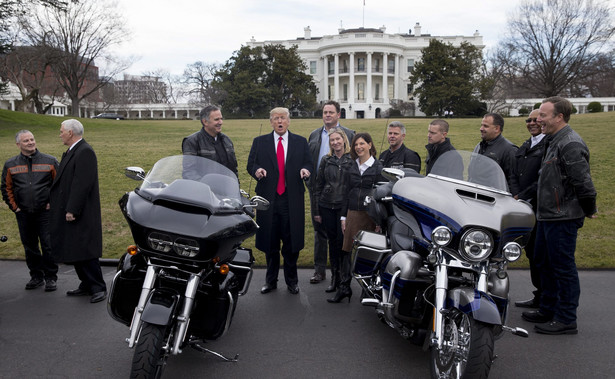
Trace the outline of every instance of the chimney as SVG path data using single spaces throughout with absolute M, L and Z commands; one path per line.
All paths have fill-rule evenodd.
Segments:
M 304 28 L 304 38 L 307 40 L 311 39 L 311 31 L 310 26 L 308 26 Z
M 417 22 L 414 27 L 414 33 L 416 37 L 422 36 L 421 35 L 421 28 L 420 23 Z

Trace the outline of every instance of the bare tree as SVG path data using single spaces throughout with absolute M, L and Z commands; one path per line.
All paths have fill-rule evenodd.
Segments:
M 196 104 L 203 105 L 216 102 L 216 90 L 211 85 L 213 79 L 215 74 L 221 67 L 220 65 L 213 63 L 207 63 L 200 61 L 198 61 L 192 64 L 188 64 L 183 74 L 183 81 L 186 87 L 186 95 L 190 97 L 189 101 Z
M 30 15 L 21 17 L 20 22 L 25 31 L 31 45 L 46 46 L 52 48 L 60 55 L 60 59 L 52 64 L 52 68 L 60 84 L 64 89 L 72 104 L 71 114 L 78 117 L 80 113 L 79 103 L 85 98 L 96 93 L 102 87 L 114 76 L 128 67 L 131 62 L 122 62 L 105 53 L 108 48 L 124 41 L 127 35 L 123 18 L 115 10 L 115 5 L 94 0 L 83 0 L 78 2 L 72 1 L 68 3 L 65 11 L 54 8 L 41 7 Z M 98 67 L 94 60 L 105 61 L 106 71 L 99 77 Z
M 0 74 L 4 79 L 13 83 L 18 89 L 21 96 L 21 107 L 22 111 L 27 112 L 32 110 L 32 106 L 37 113 L 44 114 L 53 105 L 56 95 L 62 92 L 59 84 L 51 74 L 51 65 L 53 60 L 57 58 L 53 51 L 45 47 L 39 46 L 13 46 L 8 53 L 0 56 Z M 15 40 L 19 40 L 16 35 Z
M 151 90 L 152 94 L 151 98 L 153 103 L 177 103 L 179 99 L 183 97 L 183 93 L 184 91 L 182 83 L 182 76 L 173 75 L 166 69 L 159 68 L 153 71 L 149 71 L 142 74 L 143 76 L 156 77 L 162 85 L 158 85 L 152 86 Z
M 611 9 L 608 2 L 599 0 L 532 0 L 521 4 L 517 10 L 509 19 L 507 28 L 508 34 L 501 44 L 500 49 L 506 52 L 506 59 L 502 59 L 498 63 L 505 66 L 514 77 L 526 79 L 518 82 L 531 91 L 545 97 L 557 95 L 570 88 L 573 84 L 586 78 L 592 73 L 592 63 L 615 33 Z
M 67 1 L 63 0 L 0 0 L 0 54 L 5 54 L 13 49 L 14 36 L 12 28 L 17 17 L 21 15 L 24 15 L 31 11 L 33 5 L 38 4 L 48 7 L 52 7 L 62 9 L 67 6 Z M 7 83 L 0 82 L 0 93 L 3 93 L 6 89 Z

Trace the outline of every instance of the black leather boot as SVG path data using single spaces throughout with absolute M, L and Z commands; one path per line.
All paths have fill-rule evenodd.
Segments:
M 350 270 L 351 261 L 351 256 L 349 252 L 342 251 L 340 258 L 340 268 L 339 273 L 340 279 L 340 283 L 337 289 L 337 291 L 334 297 L 326 300 L 330 303 L 338 303 L 347 297 L 349 302 L 352 295 L 352 291 L 350 287 L 352 277 Z
M 339 270 L 335 269 L 332 269 L 331 277 L 331 281 L 330 284 L 325 291 L 326 292 L 328 293 L 335 292 L 339 286 L 340 282 Z

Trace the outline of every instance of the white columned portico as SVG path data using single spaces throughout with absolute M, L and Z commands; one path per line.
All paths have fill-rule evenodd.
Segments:
M 154 119 L 152 118 L 154 118 L 154 113 L 153 109 L 150 109 L 150 118 Z
M 367 55 L 367 68 L 366 92 L 366 96 L 365 98 L 367 103 L 370 104 L 373 102 L 372 87 L 372 52 L 368 50 Z
M 348 101 L 349 105 L 354 104 L 355 100 L 355 93 L 354 62 L 354 52 L 350 52 L 352 53 L 349 53 L 349 88 Z M 350 112 L 348 112 L 352 115 L 354 114 Z M 355 118 L 353 117 L 347 117 L 350 118 Z
M 329 78 L 328 77 L 328 57 L 326 54 L 323 58 L 324 69 L 322 71 L 323 73 L 322 78 L 321 93 L 323 94 L 323 98 L 322 98 L 325 102 L 329 100 L 328 87 Z
M 382 89 L 382 95 L 383 103 L 386 105 L 390 104 L 389 103 L 388 92 L 388 53 L 384 52 L 383 55 L 383 71 L 382 84 L 383 82 Z
M 338 102 L 340 97 L 339 94 L 339 54 L 335 53 L 337 54 L 334 54 L 334 95 L 333 99 Z
M 400 59 L 401 55 L 397 54 L 395 54 L 395 61 L 394 59 L 395 64 L 394 95 L 395 99 L 402 99 L 400 92 L 400 81 L 399 77 L 400 69 Z

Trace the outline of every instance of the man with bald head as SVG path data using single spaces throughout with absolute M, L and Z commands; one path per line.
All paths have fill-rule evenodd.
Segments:
M 537 121 L 539 110 L 535 109 L 529 115 L 525 121 L 527 129 L 530 134 L 530 138 L 523 143 L 517 151 L 515 156 L 517 165 L 516 172 L 516 176 L 519 186 L 519 192 L 513 196 L 517 199 L 521 199 L 530 202 L 535 213 L 536 211 L 537 197 L 537 185 L 542 158 L 545 147 L 545 135 L 541 133 L 541 128 Z M 540 275 L 535 265 L 534 252 L 534 246 L 536 234 L 536 228 L 533 228 L 530 238 L 525 248 L 526 255 L 529 261 L 531 278 L 532 283 L 536 289 L 533 293 L 534 297 L 528 300 L 515 302 L 516 307 L 534 308 L 538 308 L 541 292 Z
M 54 262 L 51 255 L 49 224 L 49 206 L 50 188 L 56 175 L 58 162 L 55 157 L 39 152 L 33 134 L 27 130 L 21 130 L 16 135 L 16 145 L 20 150 L 20 154 L 7 160 L 2 171 L 1 190 L 3 198 L 10 210 L 15 213 L 22 243 L 24 247 L 26 263 L 29 269 L 31 280 L 25 285 L 25 290 L 31 290 L 45 285 L 45 292 L 55 291 L 58 267 Z

